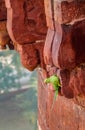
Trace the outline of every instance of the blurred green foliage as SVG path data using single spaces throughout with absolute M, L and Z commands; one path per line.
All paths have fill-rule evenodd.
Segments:
M 4 90 L 6 93 L 9 89 L 14 88 L 19 88 L 23 86 L 21 85 L 27 85 L 27 83 L 31 86 L 33 85 L 33 81 L 35 85 L 36 82 L 37 81 L 32 79 L 34 78 L 35 80 L 36 75 L 36 73 L 32 73 L 23 68 L 21 64 L 19 54 L 15 51 L 10 51 L 6 50 L 8 51 L 3 52 L 5 51 L 1 51 L 0 54 L 0 91 Z M 28 79 L 28 83 L 27 81 L 25 82 L 26 77 Z M 32 81 L 32 85 L 31 83 Z
M 0 90 L 2 90 L 2 89 L 6 91 L 8 91 L 8 89 L 15 87 L 20 87 L 19 77 L 20 77 L 21 73 L 21 69 L 20 65 L 21 67 L 19 56 L 15 51 L 7 51 L 3 52 L 0 52 Z

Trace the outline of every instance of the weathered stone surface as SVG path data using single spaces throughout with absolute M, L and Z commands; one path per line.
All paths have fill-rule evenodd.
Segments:
M 60 71 L 60 75 L 59 76 L 61 80 L 62 87 L 61 90 L 61 94 L 68 98 L 72 98 L 77 96 L 80 95 L 85 95 L 85 91 L 84 89 L 85 87 L 84 82 L 85 78 L 84 73 L 85 73 L 83 68 L 82 70 L 81 68 L 75 71 L 76 67 L 82 64 L 83 63 L 85 63 L 85 28 L 85 20 L 79 22 L 77 22 L 73 25 L 68 25 L 70 26 L 64 25 L 62 25 L 56 24 L 56 31 L 49 29 L 47 35 L 45 44 L 44 49 L 44 60 L 46 65 L 47 75 L 49 76 L 55 74 L 57 74 L 57 72 L 59 70 Z M 80 41 L 81 38 L 81 43 Z M 81 45 L 82 42 L 82 47 Z
M 33 43 L 35 44 L 31 44 L 27 45 L 29 44 L 21 45 L 17 45 L 17 50 L 20 54 L 21 59 L 22 63 L 24 66 L 26 68 L 31 71 L 33 70 L 40 65 L 43 69 L 45 67 L 44 63 L 43 52 L 44 43 Z
M 46 67 L 44 62 L 44 58 L 43 53 L 45 43 L 43 42 L 37 42 L 39 43 L 35 43 L 34 46 L 34 47 L 37 52 L 37 56 L 39 60 L 39 64 L 38 64 L 41 68 L 45 69 Z
M 22 48 L 22 50 L 20 54 L 22 63 L 23 64 L 26 69 L 27 67 L 27 69 L 32 71 L 33 70 L 38 66 L 39 62 L 39 58 L 36 56 L 38 55 L 36 50 L 34 48 L 32 44 L 28 45 L 30 46 L 26 45 L 21 46 Z
M 45 9 L 45 13 L 47 17 L 53 18 L 53 2 L 50 0 L 44 0 Z
M 54 30 L 54 12 L 53 1 L 51 0 L 44 0 L 45 10 L 46 18 L 47 26 L 52 29 Z
M 51 29 L 51 30 L 55 30 L 54 22 L 53 19 L 49 18 L 51 17 L 46 17 L 47 25 L 47 27 Z
M 39 71 L 38 90 L 38 109 L 39 107 L 38 111 L 39 115 L 38 113 L 39 124 L 41 128 L 41 130 L 84 130 L 85 128 L 85 117 L 84 119 L 85 115 L 85 106 L 81 107 L 82 106 L 78 106 L 81 104 L 77 104 L 77 101 L 80 101 L 79 100 L 83 102 L 83 104 L 85 103 L 85 99 L 81 100 L 82 97 L 77 97 L 79 98 L 78 100 L 76 99 L 76 104 L 75 101 L 74 103 L 75 99 L 68 99 L 62 96 L 58 96 L 55 102 L 54 101 L 54 106 L 53 104 L 54 96 L 54 91 L 50 90 L 48 85 L 45 85 L 43 81 L 44 81 L 44 78 L 43 78 L 41 73 Z M 53 109 L 52 106 L 52 104 L 53 105 Z
M 6 20 L 7 18 L 7 14 L 5 5 L 5 1 L 4 0 L 0 0 L 0 20 Z
M 80 106 L 81 107 L 85 108 L 85 96 L 78 95 L 80 96 L 76 96 L 74 99 L 74 103 Z
M 74 93 L 75 97 L 78 95 L 80 95 L 85 96 L 85 65 L 82 64 L 82 65 L 78 67 L 74 70 L 71 72 L 70 77 L 69 87 L 72 88 Z
M 62 26 L 58 24 L 56 24 L 56 31 L 54 31 L 50 29 L 48 29 L 46 40 L 44 48 L 44 60 L 46 65 L 50 65 L 52 68 L 53 64 L 58 68 L 65 69 L 72 69 L 78 65 L 85 62 L 85 43 L 84 45 L 85 41 L 85 20 L 83 20 L 83 21 L 75 23 L 75 24 L 71 26 L 72 25 L 66 26 L 68 25 L 62 25 Z M 80 41 L 81 38 L 81 43 Z M 82 42 L 82 47 L 81 45 Z
M 50 11 L 49 15 L 49 16 L 47 15 L 48 18 L 46 19 L 48 20 L 47 23 L 49 28 L 48 31 L 44 48 L 44 60 L 46 65 L 47 75 L 49 76 L 55 74 L 57 74 L 57 71 L 60 71 L 59 77 L 60 77 L 62 85 L 61 92 L 61 94 L 68 98 L 72 98 L 77 96 L 78 95 L 83 95 L 84 97 L 84 87 L 85 89 L 84 80 L 84 70 L 81 71 L 77 70 L 76 71 L 77 74 L 73 74 L 75 68 L 83 63 L 85 63 L 85 28 L 85 20 L 79 21 L 72 25 L 66 25 L 64 24 L 62 25 L 54 21 L 54 19 L 49 17 L 50 16 L 54 14 Z M 50 4 L 46 3 L 46 4 L 49 9 Z M 79 3 L 76 0 L 77 4 Z M 82 86 L 81 84 L 83 84 L 83 88 Z M 64 0 L 60 1 L 63 2 L 63 1 Z M 79 1 L 79 2 L 83 3 L 80 1 Z M 71 20 L 73 20 L 72 17 Z M 73 1 L 68 1 L 71 2 Z M 73 2 L 75 3 L 74 0 Z M 81 43 L 80 41 L 81 38 Z M 79 76 L 80 73 L 80 78 Z M 59 2 L 58 0 L 57 2 Z M 50 23 L 51 21 L 51 25 Z M 81 44 L 82 42 L 82 46 Z M 47 10 L 48 12 L 48 9 Z
M 85 19 L 84 21 L 76 23 L 73 27 L 72 32 L 72 46 L 76 54 L 76 62 L 77 64 L 84 63 L 85 61 L 85 43 L 84 45 L 85 41 L 85 28 L 84 30 L 85 26 Z
M 62 86 L 61 91 L 62 95 L 63 95 L 68 98 L 73 98 L 74 96 L 74 91 L 76 90 L 72 90 L 75 88 L 71 89 L 73 88 L 70 86 L 69 87 L 70 77 L 70 71 L 68 70 L 60 70 L 60 74 L 61 84 Z
M 45 9 L 47 24 L 49 28 L 51 28 L 53 23 L 53 21 L 54 21 L 60 24 L 72 24 L 76 22 L 77 21 L 82 21 L 80 20 L 85 19 L 85 1 L 83 0 L 78 0 L 80 1 L 76 0 L 53 0 L 55 1 L 48 0 L 44 0 L 45 2 L 44 1 L 45 5 Z M 50 22 L 51 20 L 51 24 Z
M 10 39 L 6 29 L 6 22 L 2 21 L 0 23 L 0 49 L 6 49 L 6 45 L 10 43 Z
M 6 30 L 6 21 L 0 21 L 0 31 L 2 31 Z
M 15 1 L 11 0 L 5 0 L 6 5 L 7 9 L 7 22 L 8 20 L 7 25 L 8 31 L 12 40 L 17 43 L 20 43 L 21 44 L 35 42 L 37 40 L 41 40 L 45 39 L 46 31 L 47 31 L 45 15 L 44 8 L 44 1 L 42 0 L 13 0 Z
M 80 64 L 85 62 L 85 43 L 84 45 L 85 41 L 85 21 L 81 21 L 83 22 L 78 22 L 76 23 L 72 26 L 67 26 L 63 25 L 62 28 L 62 30 L 61 29 L 60 27 L 60 30 L 58 26 L 58 32 L 56 28 L 56 31 L 55 37 L 54 39 L 52 49 L 52 56 L 53 62 L 55 66 L 63 69 L 71 69 L 75 67 Z M 63 31 L 64 32 L 62 32 L 60 31 Z M 81 38 L 81 43 L 80 41 Z M 82 47 L 81 45 L 82 42 Z
M 60 94 L 63 95 L 68 98 L 73 98 L 73 97 L 77 98 L 75 97 L 80 96 L 85 97 L 85 65 L 84 64 L 80 64 L 82 65 L 76 67 L 76 68 L 72 70 L 67 70 L 69 69 L 65 70 L 64 69 L 62 70 L 58 69 L 56 72 L 56 73 L 59 77 L 61 82 L 61 86 L 62 86 L 60 90 Z
M 83 0 L 72 0 L 72 2 L 69 2 L 68 0 L 66 1 L 62 1 L 61 4 L 61 15 L 62 19 L 58 21 L 61 23 L 73 23 L 78 20 L 83 19 L 85 19 L 85 1 Z M 57 14 L 56 13 L 57 11 L 58 13 L 57 9 L 58 11 L 58 7 L 57 8 L 56 5 L 58 6 L 58 5 L 56 1 L 56 0 L 55 1 L 56 3 L 54 3 L 55 7 L 55 22 L 56 21 L 59 19 L 59 15 Z
M 52 53 L 52 57 L 54 65 L 59 68 L 65 69 L 69 69 L 74 68 L 76 64 L 75 61 L 75 53 L 72 46 L 71 37 L 71 29 L 70 28 L 66 26 L 64 29 L 60 30 L 60 32 L 56 32 L 55 37 L 53 42 Z M 61 32 L 62 31 L 64 32 Z
M 45 43 L 44 50 L 44 60 L 45 64 L 50 65 L 54 64 L 53 63 L 52 60 L 52 47 L 54 35 L 54 31 L 50 29 L 48 29 L 48 30 Z
M 38 82 L 39 80 L 38 85 L 38 117 L 39 121 L 38 119 L 40 126 L 43 128 L 40 130 L 49 130 L 49 128 L 47 120 L 47 106 L 48 92 L 48 88 L 46 88 L 46 86 L 43 81 L 44 79 L 42 81 L 42 72 L 38 72 L 41 73 L 39 77 L 38 78 Z M 46 97 L 44 99 L 44 101 L 42 97 Z
M 8 44 L 10 39 L 7 32 L 5 31 L 0 31 L 0 45 L 3 46 L 7 44 Z

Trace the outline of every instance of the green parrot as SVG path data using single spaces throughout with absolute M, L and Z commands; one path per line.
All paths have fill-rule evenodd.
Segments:
M 61 88 L 60 81 L 60 80 L 58 76 L 54 75 L 44 80 L 45 83 L 51 83 L 53 86 L 55 91 L 58 90 L 59 90 L 60 86 Z
M 46 83 L 47 85 L 47 83 L 51 83 L 52 84 L 55 91 L 53 103 L 52 107 L 53 109 L 54 101 L 55 101 L 57 96 L 58 96 L 59 88 L 61 87 L 60 82 L 60 80 L 58 76 L 54 75 L 52 76 L 51 76 L 43 81 Z

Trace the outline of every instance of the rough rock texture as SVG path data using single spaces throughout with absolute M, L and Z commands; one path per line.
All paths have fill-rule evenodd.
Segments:
M 6 20 L 7 18 L 6 12 L 5 1 L 4 0 L 0 0 L 0 20 Z
M 70 98 L 77 97 L 75 96 L 80 95 L 85 96 L 85 65 L 81 64 L 83 65 L 81 65 L 77 67 L 73 70 L 72 71 L 66 70 L 61 70 L 60 73 L 62 84 L 61 92 L 65 97 Z
M 13 42 L 15 48 L 20 54 L 21 59 L 22 63 L 27 69 L 31 71 L 35 69 L 36 67 L 41 66 L 43 68 L 45 68 L 45 66 L 43 58 L 43 51 L 44 43 L 46 35 L 47 30 L 45 14 L 44 7 L 44 1 L 42 0 L 19 0 L 5 0 L 5 2 L 7 10 L 7 29 L 10 36 Z
M 48 0 L 44 2 L 45 4 L 45 9 L 46 17 L 48 28 L 44 49 L 44 59 L 46 66 L 47 76 L 54 75 L 52 74 L 57 74 L 60 78 L 62 84 L 61 93 L 65 96 L 69 98 L 72 98 L 80 94 L 84 95 L 84 88 L 85 86 L 82 80 L 83 79 L 84 81 L 84 77 L 82 73 L 81 72 L 81 77 L 83 78 L 78 77 L 79 70 L 76 71 L 77 75 L 73 74 L 74 70 L 79 66 L 84 63 L 85 63 L 85 28 L 85 19 L 84 21 L 85 15 L 85 1 L 77 0 L 60 0 L 62 1 L 54 0 L 54 2 L 53 2 L 50 0 L 48 2 Z M 63 21 L 61 23 L 59 19 L 55 19 L 55 15 Z M 80 83 L 78 84 L 79 86 L 77 86 L 77 85 L 77 81 L 81 79 Z M 74 83 L 71 82 L 73 77 L 74 77 Z M 58 14 L 62 13 L 62 15 L 60 15 Z M 48 69 L 49 67 L 50 69 L 50 70 Z M 64 15 L 65 12 L 65 17 Z M 56 5 L 56 9 L 55 7 Z M 68 22 L 68 26 L 67 24 Z
M 46 66 L 46 70 L 39 70 L 38 91 L 38 118 L 39 130 L 84 130 L 85 128 L 85 123 L 84 125 L 85 119 L 85 43 L 85 1 L 83 0 L 53 0 L 55 1 L 49 0 L 44 0 L 45 7 L 46 19 L 48 28 L 44 49 L 44 61 Z M 45 78 L 50 76 L 55 74 L 60 77 L 61 84 L 61 88 L 59 92 L 59 95 L 57 99 L 54 103 L 54 105 L 53 106 L 54 94 L 55 91 L 51 88 L 54 87 L 50 84 L 45 85 L 44 80 Z
M 80 64 L 85 62 L 85 43 L 84 45 L 85 41 L 85 21 L 83 21 L 75 23 L 73 26 L 62 25 L 62 32 L 56 31 L 55 36 L 53 43 L 52 50 L 52 56 L 53 62 L 55 66 L 63 69 L 71 69 L 75 67 Z M 80 41 L 81 38 L 81 43 Z M 81 45 L 82 43 L 82 47 Z
M 47 35 L 44 48 L 44 58 L 45 64 L 52 65 L 53 64 L 52 61 L 52 45 L 53 43 L 54 31 L 50 29 L 48 29 Z
M 79 19 L 80 20 L 81 19 L 85 19 L 85 1 L 83 0 L 69 0 L 71 1 L 67 0 L 59 2 L 58 0 L 54 0 L 54 11 L 55 15 L 54 13 L 55 21 L 57 21 L 62 24 L 62 23 L 66 24 L 64 23 L 71 23 L 69 22 L 73 23 Z M 62 17 L 59 16 L 60 14 L 61 16 Z
M 13 44 L 8 34 L 7 27 L 6 28 L 7 18 L 7 11 L 5 5 L 5 1 L 4 0 L 0 0 L 0 50 L 6 49 L 8 45 L 9 49 L 13 50 L 14 48 Z
M 31 71 L 33 70 L 40 65 L 43 69 L 45 65 L 44 64 L 43 53 L 44 43 L 32 43 L 34 44 L 31 44 L 27 45 L 29 44 L 22 45 L 18 45 L 17 48 L 16 48 L 20 55 L 22 63 L 24 67 Z
M 15 1 L 11 0 L 5 0 L 6 5 L 7 9 L 7 15 L 8 17 L 7 22 L 7 26 L 9 33 L 10 36 L 13 41 L 20 44 L 31 43 L 36 41 L 37 40 L 44 40 L 45 38 L 47 29 L 46 24 L 44 8 L 44 1 L 42 0 L 13 0 Z
M 68 99 L 62 96 L 58 96 L 58 97 L 54 103 L 54 106 L 53 103 L 54 93 L 53 91 L 49 89 L 49 85 L 46 86 L 43 81 L 44 79 L 43 75 L 42 77 L 42 73 L 43 72 L 39 71 L 38 88 L 38 118 L 39 124 L 41 129 L 38 130 L 84 130 L 85 128 L 85 101 L 83 97 L 77 97 L 73 99 Z M 53 108 L 52 106 L 53 104 Z
M 76 21 L 81 21 L 79 20 L 85 19 L 85 1 L 83 0 L 52 0 L 54 1 L 49 0 L 45 0 L 45 8 L 46 18 L 48 26 L 51 25 L 52 25 L 52 21 L 51 20 L 54 19 L 54 21 L 58 22 L 60 24 L 67 24 L 71 23 L 72 24 Z M 49 22 L 51 21 L 51 23 Z
M 10 38 L 7 31 L 6 26 L 6 21 L 0 21 L 0 49 L 6 49 L 6 45 L 10 46 L 11 42 L 10 44 Z M 13 45 L 12 44 L 12 46 L 13 46 Z M 9 46 L 9 48 L 10 48 L 10 47 Z

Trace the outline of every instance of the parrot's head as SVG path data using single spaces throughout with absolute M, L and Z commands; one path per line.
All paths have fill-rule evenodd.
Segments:
M 44 80 L 44 83 L 50 83 L 50 79 L 48 78 Z

